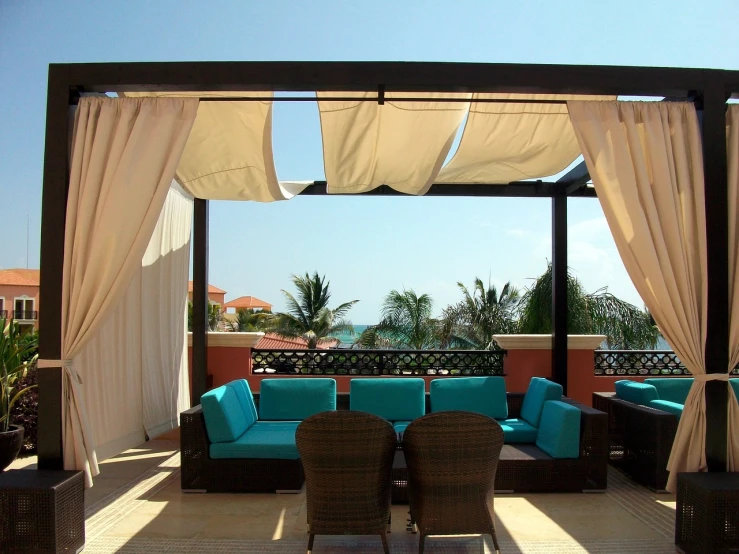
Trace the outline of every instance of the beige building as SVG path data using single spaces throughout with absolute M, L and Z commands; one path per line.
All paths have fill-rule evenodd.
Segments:
M 38 328 L 40 271 L 35 269 L 6 269 L 0 271 L 0 319 L 13 319 L 24 329 Z

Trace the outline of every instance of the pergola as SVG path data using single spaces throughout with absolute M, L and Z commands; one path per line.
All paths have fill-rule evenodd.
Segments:
M 38 452 L 40 469 L 62 469 L 65 449 L 62 443 L 63 371 L 58 362 L 62 357 L 62 318 L 65 239 L 70 179 L 70 109 L 87 93 L 140 94 L 170 92 L 243 92 L 222 101 L 265 101 L 253 92 L 310 91 L 330 93 L 328 100 L 358 100 L 350 93 L 369 92 L 362 101 L 383 104 L 395 93 L 405 93 L 407 100 L 428 100 L 428 93 L 496 93 L 530 95 L 652 96 L 693 103 L 701 121 L 705 195 L 707 282 L 707 326 L 705 336 L 705 373 L 726 375 L 729 364 L 730 299 L 729 226 L 726 132 L 726 101 L 739 90 L 739 71 L 629 67 L 385 62 L 180 62 L 164 63 L 52 64 L 49 69 L 47 114 L 43 185 L 41 272 L 40 358 L 46 361 L 39 374 L 39 419 Z M 585 161 L 555 182 L 531 181 L 474 184 L 446 182 L 432 184 L 424 194 L 434 196 L 494 196 L 552 198 L 553 332 L 553 377 L 566 388 L 567 373 L 567 197 L 595 197 L 595 190 L 585 185 L 591 179 Z M 194 199 L 194 256 L 193 398 L 199 398 L 206 388 L 207 342 L 208 199 Z M 709 379 L 706 384 L 706 453 L 709 470 L 725 471 L 727 464 L 728 383 Z M 312 182 L 300 194 L 327 195 L 327 182 Z M 364 193 L 372 195 L 404 194 L 383 185 Z M 471 100 L 511 103 L 517 100 Z M 219 101 L 204 94 L 200 101 Z M 540 102 L 566 103 L 555 99 Z

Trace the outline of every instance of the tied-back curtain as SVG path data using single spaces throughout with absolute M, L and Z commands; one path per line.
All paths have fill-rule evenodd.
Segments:
M 678 472 L 706 469 L 705 448 L 706 425 L 704 392 L 706 379 L 714 377 L 705 375 L 705 358 L 707 279 L 705 204 L 701 135 L 693 103 L 655 102 L 569 102 L 568 107 L 575 132 L 619 253 L 634 284 L 665 338 L 695 378 L 682 415 L 668 465 L 670 475 L 667 488 L 674 491 Z
M 85 469 L 87 485 L 92 486 L 92 477 L 98 473 L 93 440 L 81 389 L 83 378 L 73 369 L 71 361 L 105 319 L 109 310 L 119 302 L 138 270 L 155 226 L 197 113 L 198 99 L 150 98 L 82 98 L 77 110 L 73 135 L 69 192 L 67 209 L 62 304 L 62 357 L 64 361 L 63 399 L 64 413 L 63 435 L 65 469 Z
M 387 93 L 384 106 L 366 98 L 373 98 L 376 93 L 360 92 L 317 92 L 323 143 L 324 164 L 328 193 L 361 193 L 385 185 L 404 193 L 422 195 L 430 188 L 450 150 L 459 127 L 469 108 L 470 93 Z M 321 99 L 336 96 L 357 98 L 357 100 L 333 101 Z M 428 98 L 428 101 L 392 101 L 400 98 Z M 443 102 L 451 98 L 463 101 Z
M 739 184 L 739 105 L 730 105 L 727 112 L 727 152 L 728 172 L 729 248 L 730 336 L 729 367 L 729 373 L 739 362 Z M 734 387 L 729 386 L 728 459 L 729 471 L 739 471 L 739 400 L 736 396 Z

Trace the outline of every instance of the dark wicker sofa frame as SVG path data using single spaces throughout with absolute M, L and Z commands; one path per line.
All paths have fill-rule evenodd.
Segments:
M 617 398 L 614 393 L 593 393 L 593 405 L 608 413 L 609 423 L 609 457 L 612 464 L 621 469 L 637 482 L 655 491 L 665 491 L 668 476 L 667 465 L 679 422 L 677 417 L 673 414 L 633 403 Z
M 494 489 L 500 491 L 529 492 L 576 492 L 605 489 L 608 458 L 608 414 L 567 399 L 563 400 L 581 409 L 580 457 L 576 459 L 552 459 L 534 445 L 504 445 L 500 458 Z M 214 492 L 255 492 L 298 491 L 305 481 L 301 460 L 257 459 L 211 459 L 209 455 L 209 442 L 201 409 L 197 406 L 181 413 L 181 482 L 183 490 Z M 398 450 L 392 473 L 392 500 L 394 504 L 407 504 L 407 474 L 402 451 Z M 524 393 L 507 393 L 509 418 L 520 417 Z M 349 409 L 349 394 L 340 392 L 337 396 L 337 409 Z M 426 398 L 426 413 L 430 412 L 429 394 Z M 254 399 L 258 409 L 260 395 L 256 393 Z

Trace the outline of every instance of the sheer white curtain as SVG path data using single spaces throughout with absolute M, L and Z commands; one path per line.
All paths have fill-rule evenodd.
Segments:
M 98 473 L 94 441 L 82 390 L 85 375 L 74 368 L 74 359 L 120 301 L 141 266 L 141 260 L 150 240 L 197 113 L 198 99 L 146 98 L 82 98 L 77 109 L 72 144 L 70 182 L 66 226 L 62 308 L 63 419 L 64 468 L 85 470 L 88 487 L 92 485 L 92 476 Z M 46 360 L 41 366 L 60 362 Z
M 706 424 L 705 413 L 705 382 L 710 379 L 727 379 L 729 375 L 706 375 L 704 354 L 707 316 L 706 306 L 707 292 L 706 230 L 701 135 L 693 103 L 655 102 L 569 102 L 568 107 L 574 129 L 617 247 L 629 275 L 668 342 L 695 378 L 682 415 L 668 466 L 671 473 L 667 488 L 674 491 L 677 473 L 683 471 L 698 471 L 706 468 L 705 449 Z

